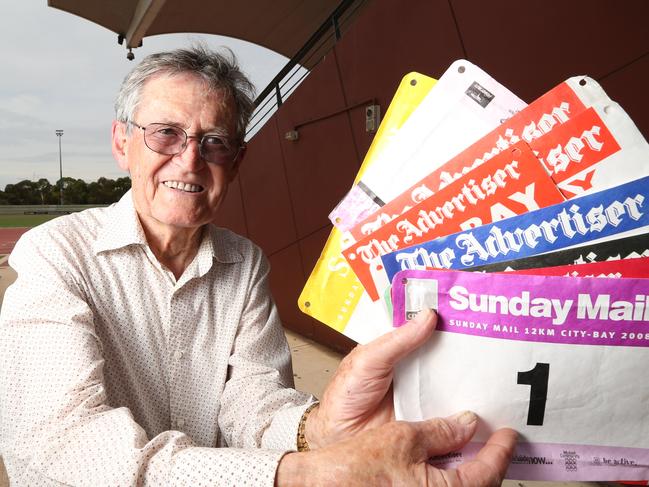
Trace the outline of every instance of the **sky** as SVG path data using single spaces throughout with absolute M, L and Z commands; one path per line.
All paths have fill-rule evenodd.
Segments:
M 45 177 L 52 183 L 59 179 L 59 143 L 55 130 L 64 129 L 61 141 L 63 176 L 93 181 L 100 177 L 115 178 L 126 176 L 118 167 L 112 156 L 110 148 L 110 131 L 114 113 L 113 104 L 116 93 L 125 76 L 146 54 L 191 45 L 199 40 L 211 47 L 228 46 L 235 52 L 243 69 L 260 92 L 287 62 L 287 58 L 265 48 L 240 40 L 213 35 L 179 34 L 145 37 L 141 48 L 134 49 L 135 61 L 127 61 L 125 47 L 117 45 L 117 34 L 87 20 L 47 6 L 47 0 L 0 0 L 3 22 L 0 31 L 0 189 L 24 179 L 37 180 Z

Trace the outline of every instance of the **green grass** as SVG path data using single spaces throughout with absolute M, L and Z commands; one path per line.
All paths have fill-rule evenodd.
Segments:
M 35 227 L 60 215 L 24 215 L 18 214 L 16 215 L 0 215 L 0 228 L 17 227 Z

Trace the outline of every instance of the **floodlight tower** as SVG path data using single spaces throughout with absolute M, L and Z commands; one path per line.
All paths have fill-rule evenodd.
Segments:
M 61 129 L 57 129 L 55 132 L 58 138 L 59 142 L 59 155 L 60 177 L 60 187 L 59 191 L 60 197 L 60 205 L 63 205 L 63 192 L 62 169 L 62 159 L 61 144 L 61 140 L 64 132 L 65 131 Z

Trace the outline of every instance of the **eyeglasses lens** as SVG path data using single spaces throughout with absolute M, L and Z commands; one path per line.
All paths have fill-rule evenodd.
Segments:
M 167 155 L 174 155 L 183 151 L 185 147 L 187 139 L 187 134 L 183 129 L 171 125 L 154 123 L 147 126 L 144 132 L 145 143 L 152 150 L 159 153 Z M 219 164 L 226 164 L 231 163 L 237 153 L 227 146 L 223 139 L 217 136 L 207 135 L 201 139 L 199 151 L 202 157 L 209 162 Z
M 179 128 L 167 125 L 154 123 L 147 126 L 144 131 L 144 139 L 147 146 L 152 150 L 159 153 L 167 155 L 173 155 L 179 153 L 182 149 L 186 139 L 184 132 Z
M 220 164 L 226 164 L 232 162 L 235 154 L 233 152 L 224 142 L 221 138 L 214 136 L 207 136 L 202 139 L 200 147 L 200 151 L 203 158 L 208 161 Z

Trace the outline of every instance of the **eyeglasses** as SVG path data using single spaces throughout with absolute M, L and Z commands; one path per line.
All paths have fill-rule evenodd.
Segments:
M 198 136 L 189 136 L 186 131 L 179 127 L 172 125 L 161 123 L 152 123 L 146 126 L 142 126 L 130 120 L 126 122 L 144 131 L 143 132 L 145 145 L 151 150 L 160 154 L 173 156 L 181 153 L 186 149 L 189 138 L 198 138 Z M 239 154 L 241 147 L 231 147 L 228 143 L 226 139 L 215 134 L 205 134 L 200 138 L 199 145 L 199 152 L 202 158 L 207 162 L 222 165 L 227 165 L 232 163 Z

